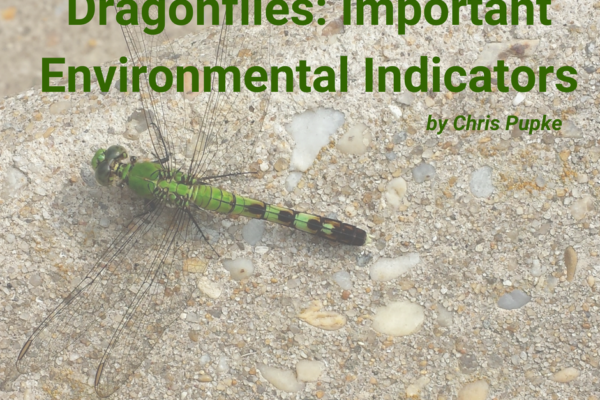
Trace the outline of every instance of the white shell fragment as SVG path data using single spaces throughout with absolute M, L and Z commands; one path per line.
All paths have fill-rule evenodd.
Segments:
M 305 322 L 320 329 L 329 330 L 337 330 L 343 327 L 346 323 L 346 317 L 338 313 L 331 311 L 320 311 L 322 308 L 322 303 L 319 301 L 313 301 L 310 306 L 297 316 Z
M 262 364 L 258 364 L 257 368 L 266 380 L 278 389 L 289 393 L 298 392 L 304 388 L 304 383 L 299 382 L 292 370 L 284 369 L 280 369 Z
M 366 153 L 368 147 L 371 142 L 371 135 L 366 124 L 359 123 L 350 127 L 346 133 L 339 139 L 336 145 L 337 149 L 346 154 L 359 155 Z
M 423 307 L 417 304 L 405 301 L 391 303 L 384 307 L 378 309 L 373 319 L 373 329 L 381 333 L 392 336 L 405 336 L 418 332 L 423 325 L 425 316 Z
M 220 286 L 215 282 L 211 281 L 208 277 L 201 277 L 198 282 L 197 286 L 200 291 L 208 297 L 214 299 L 220 297 L 222 290 Z
M 464 385 L 460 390 L 458 394 L 458 400 L 486 400 L 488 396 L 489 390 L 489 384 L 484 380 L 478 380 L 480 381 L 471 382 Z
M 403 274 L 408 272 L 419 263 L 420 257 L 418 253 L 410 253 L 405 256 L 394 258 L 381 258 L 370 267 L 370 278 L 374 281 L 388 281 L 396 278 Z
M 286 131 L 290 133 L 296 144 L 292 152 L 292 156 L 290 162 L 291 169 L 304 172 L 312 165 L 322 147 L 326 146 L 329 142 L 329 138 L 343 125 L 345 118 L 343 113 L 332 109 L 318 108 L 315 110 L 309 110 L 297 115 L 293 117 L 291 122 L 285 126 Z
M 475 197 L 483 198 L 487 198 L 491 196 L 494 190 L 492 179 L 492 168 L 488 166 L 484 166 L 473 172 L 471 176 L 470 183 L 470 189 L 472 193 Z
M 497 303 L 499 307 L 503 309 L 510 310 L 521 308 L 531 300 L 531 297 L 519 289 L 516 289 L 511 292 L 501 296 Z
M 298 381 L 310 382 L 314 382 L 318 380 L 323 371 L 324 367 L 324 363 L 320 361 L 304 360 L 300 360 L 296 365 L 296 372 Z
M 571 382 L 572 381 L 579 377 L 580 373 L 580 371 L 575 368 L 571 367 L 569 367 L 557 372 L 553 375 L 551 379 L 556 382 L 565 383 Z
M 407 183 L 403 178 L 399 177 L 388 182 L 385 193 L 385 197 L 388 203 L 392 205 L 396 210 L 400 207 L 402 203 L 401 201 L 406 193 L 407 189 Z
M 232 279 L 238 281 L 249 278 L 254 272 L 254 267 L 251 260 L 247 259 L 238 259 L 234 260 L 223 260 L 223 265 L 225 269 L 229 271 Z

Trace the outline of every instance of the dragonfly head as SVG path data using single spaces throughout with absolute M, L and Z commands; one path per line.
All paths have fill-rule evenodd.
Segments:
M 115 172 L 119 162 L 126 158 L 127 158 L 127 152 L 125 148 L 119 145 L 114 145 L 105 150 L 104 148 L 97 151 L 92 159 L 92 167 L 95 171 L 95 176 L 96 180 L 100 185 L 107 186 L 111 184 L 115 177 Z

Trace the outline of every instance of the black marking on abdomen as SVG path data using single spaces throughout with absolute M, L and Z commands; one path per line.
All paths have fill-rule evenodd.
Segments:
M 253 204 L 247 207 L 247 209 L 250 213 L 258 215 L 259 215 L 261 219 L 264 215 L 266 211 L 266 207 L 265 207 L 264 203 L 262 204 Z
M 286 211 L 280 211 L 278 216 L 278 220 L 285 224 L 291 224 L 295 219 L 295 214 L 294 212 Z

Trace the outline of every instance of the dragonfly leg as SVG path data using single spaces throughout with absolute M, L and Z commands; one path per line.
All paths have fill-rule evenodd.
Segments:
M 205 180 L 218 179 L 233 176 L 245 175 L 250 174 L 258 174 L 258 172 L 241 172 L 237 173 L 233 173 L 221 175 L 214 176 L 202 177 L 203 182 Z
M 187 210 L 188 214 L 188 215 L 193 223 L 196 227 L 202 236 L 203 238 L 217 256 L 220 257 L 220 255 L 218 253 L 210 243 L 197 222 L 193 216 L 193 215 L 189 209 Z M 202 209 L 200 208 L 196 206 L 198 209 Z
M 156 131 L 158 134 L 156 135 L 160 141 L 162 145 L 165 155 L 163 158 L 160 158 L 158 154 L 153 154 L 153 156 L 157 159 L 154 163 L 159 163 L 164 166 L 164 163 L 168 162 L 170 156 L 164 138 L 160 129 L 153 121 L 151 125 Z

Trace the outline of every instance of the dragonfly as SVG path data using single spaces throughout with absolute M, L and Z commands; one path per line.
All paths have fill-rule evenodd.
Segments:
M 346 245 L 363 246 L 370 240 L 367 231 L 335 219 L 297 211 L 239 195 L 213 184 L 221 180 L 253 177 L 250 162 L 255 153 L 256 133 L 261 130 L 268 108 L 270 92 L 231 91 L 232 78 L 228 77 L 227 91 L 210 90 L 197 98 L 196 105 L 183 94 L 158 93 L 152 90 L 145 76 L 140 87 L 140 98 L 150 139 L 154 160 L 141 160 L 129 155 L 125 147 L 118 144 L 96 151 L 91 162 L 97 182 L 104 186 L 122 184 L 145 201 L 145 207 L 117 236 L 83 279 L 41 323 L 25 343 L 17 357 L 16 366 L 19 373 L 31 373 L 56 360 L 64 350 L 75 344 L 82 346 L 86 358 L 98 361 L 93 387 L 99 397 L 111 396 L 130 379 L 169 327 L 185 308 L 194 288 L 187 278 L 186 257 L 197 246 L 212 247 L 199 215 L 203 210 L 269 221 Z M 241 27 L 226 23 L 224 16 L 216 35 L 208 34 L 198 47 L 216 42 L 214 65 L 246 67 L 253 65 L 270 65 L 270 26 Z M 160 63 L 183 59 L 184 52 L 164 35 L 144 34 L 145 25 L 140 16 L 138 25 L 121 26 L 133 65 L 145 65 L 149 70 Z M 217 76 L 212 76 L 211 85 L 218 87 Z M 178 157 L 184 147 L 185 157 Z M 254 29 L 253 35 L 243 29 Z M 137 0 L 139 11 L 143 1 Z

